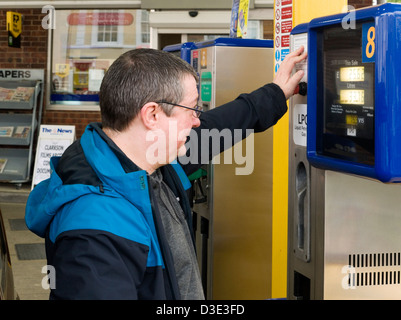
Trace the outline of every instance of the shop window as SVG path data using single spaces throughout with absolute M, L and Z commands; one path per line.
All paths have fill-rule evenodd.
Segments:
M 98 93 L 103 76 L 113 61 L 124 52 L 135 48 L 150 47 L 149 26 L 148 12 L 144 10 L 56 10 L 56 27 L 52 32 L 51 81 L 49 103 L 48 108 L 70 110 L 86 110 L 91 107 L 97 108 L 99 100 Z
M 116 44 L 118 43 L 117 38 L 122 33 L 118 31 L 118 27 L 114 25 L 103 25 L 96 27 L 98 28 L 97 33 L 92 33 L 96 36 L 97 35 L 96 40 L 97 38 L 96 44 Z
M 105 17 L 99 17 L 100 16 L 99 10 L 95 10 L 94 12 L 99 18 L 97 22 L 91 26 L 93 27 L 92 35 L 92 46 L 97 47 L 101 46 L 112 47 L 118 47 L 124 44 L 124 24 L 119 21 L 124 21 L 124 19 L 131 19 L 124 14 L 123 10 L 114 10 L 103 13 Z

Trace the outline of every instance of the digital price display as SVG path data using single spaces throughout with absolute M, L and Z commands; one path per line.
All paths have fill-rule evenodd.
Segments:
M 340 81 L 344 82 L 348 82 L 365 81 L 365 68 L 363 67 L 343 67 L 345 68 L 340 68 Z
M 374 62 L 364 63 L 362 57 L 362 23 L 358 23 L 355 29 L 347 30 L 346 38 L 342 26 L 326 28 L 323 33 L 322 46 L 323 75 L 321 91 L 323 98 L 322 102 L 324 111 L 321 116 L 323 121 L 321 154 L 343 159 L 371 165 L 374 164 L 374 80 L 375 73 Z
M 364 95 L 365 91 L 363 90 L 340 90 L 340 101 L 339 99 L 340 104 L 348 104 L 363 105 L 365 101 L 364 99 Z

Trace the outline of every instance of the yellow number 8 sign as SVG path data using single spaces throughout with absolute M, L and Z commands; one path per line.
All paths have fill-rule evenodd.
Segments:
M 374 62 L 375 60 L 375 28 L 374 22 L 369 22 L 371 23 L 365 23 L 362 28 L 362 34 L 363 38 L 362 45 L 362 62 L 366 63 L 369 62 Z
M 374 43 L 375 37 L 375 27 L 373 26 L 371 27 L 370 27 L 367 33 L 367 39 L 366 54 L 367 58 L 372 58 L 375 52 L 375 41 Z

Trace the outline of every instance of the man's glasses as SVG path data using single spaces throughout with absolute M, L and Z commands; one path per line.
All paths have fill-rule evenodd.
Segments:
M 200 116 L 204 111 L 203 111 L 201 106 L 197 106 L 196 108 L 193 108 L 181 105 L 178 104 L 165 101 L 156 101 L 156 103 L 160 103 L 167 104 L 171 105 L 176 106 L 187 109 L 192 110 L 193 112 L 194 117 L 195 117 L 199 118 Z

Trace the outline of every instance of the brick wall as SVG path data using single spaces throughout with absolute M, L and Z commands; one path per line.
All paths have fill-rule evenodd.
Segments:
M 47 13 L 42 13 L 40 9 L 23 9 L 7 10 L 1 9 L 0 14 L 0 68 L 36 68 L 45 69 L 45 75 L 47 72 L 47 66 L 48 34 L 48 30 L 42 28 L 41 24 L 43 19 Z M 87 112 L 81 111 L 77 112 L 67 111 L 47 111 L 44 106 L 43 113 L 42 123 L 47 124 L 55 124 L 76 125 L 77 138 L 81 136 L 87 124 L 94 121 L 100 121 L 100 112 Z M 23 16 L 21 42 L 21 48 L 16 48 L 8 47 L 6 25 L 6 11 L 20 12 Z
M 8 10 L 4 10 L 0 10 L 0 62 L 1 68 L 45 68 L 47 63 L 47 30 L 44 30 L 41 26 L 41 21 L 42 15 L 40 10 L 13 10 L 23 15 L 21 42 L 21 48 L 14 48 L 8 47 L 6 24 L 6 13 Z

